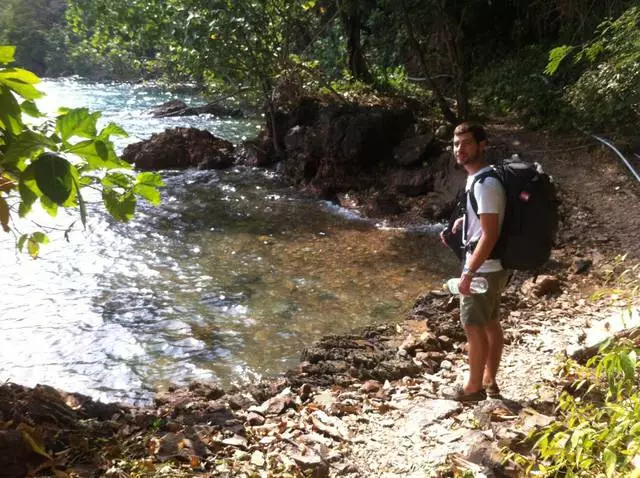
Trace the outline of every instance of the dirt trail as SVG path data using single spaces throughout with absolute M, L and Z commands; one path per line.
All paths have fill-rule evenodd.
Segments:
M 640 227 L 640 186 L 612 151 L 585 137 L 558 138 L 542 133 L 534 133 L 502 125 L 493 125 L 489 129 L 494 156 L 506 157 L 517 152 L 522 159 L 539 162 L 555 178 L 563 199 L 563 218 L 560 249 L 556 251 L 549 271 L 561 279 L 563 292 L 529 304 L 521 310 L 507 306 L 503 318 L 507 340 L 499 379 L 505 401 L 518 411 L 534 404 L 538 409 L 546 403 L 551 410 L 554 399 L 559 392 L 554 373 L 568 347 L 575 347 L 584 338 L 586 329 L 598 321 L 607 321 L 612 313 L 608 303 L 595 303 L 589 300 L 590 292 L 601 285 L 600 267 L 619 254 L 627 254 L 632 263 L 640 258 L 640 241 L 636 238 Z M 505 438 L 495 426 L 477 426 L 484 405 L 459 406 L 453 402 L 437 400 L 441 388 L 461 379 L 468 370 L 463 351 L 449 355 L 435 375 L 425 374 L 399 386 L 398 396 L 390 399 L 391 409 L 383 413 L 372 411 L 364 417 L 351 415 L 346 421 L 360 439 L 344 451 L 345 461 L 351 464 L 353 472 L 349 476 L 409 477 L 438 476 L 437 468 L 453 453 L 474 457 L 492 441 Z M 588 275 L 572 274 L 576 260 L 593 261 L 592 269 Z M 508 288 L 507 295 L 517 294 L 518 283 Z

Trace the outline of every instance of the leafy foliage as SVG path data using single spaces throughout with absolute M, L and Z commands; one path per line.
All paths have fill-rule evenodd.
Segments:
M 640 118 L 640 6 L 635 6 L 628 9 L 615 20 L 607 20 L 600 24 L 593 39 L 578 48 L 564 45 L 551 50 L 549 61 L 545 73 L 552 75 L 563 69 L 567 57 L 572 57 L 574 65 L 582 65 L 583 69 L 576 81 L 567 85 L 564 100 L 573 107 L 577 121 L 594 129 L 623 129 L 627 127 L 635 128 L 635 124 Z
M 640 400 L 638 383 L 636 375 L 639 344 L 628 340 L 613 347 L 606 347 L 583 367 L 575 363 L 568 363 L 565 370 L 572 376 L 580 378 L 573 387 L 581 392 L 577 397 L 564 391 L 559 400 L 557 421 L 535 433 L 534 457 L 529 457 L 513 453 L 508 457 L 523 467 L 525 473 L 543 477 L 572 476 L 600 476 L 613 477 L 632 472 L 636 467 L 634 460 L 640 452 Z M 604 401 L 590 399 L 601 396 L 593 390 L 606 390 Z
M 109 213 L 117 219 L 127 221 L 133 216 L 138 196 L 155 204 L 159 203 L 158 187 L 162 187 L 162 181 L 156 174 L 148 173 L 137 175 L 131 170 L 131 166 L 116 156 L 111 136 L 127 135 L 120 127 L 112 123 L 98 131 L 97 124 L 100 113 L 90 113 L 86 108 L 66 109 L 53 121 L 44 121 L 35 127 L 27 121 L 27 117 L 38 118 L 42 117 L 33 101 L 43 96 L 34 86 L 40 81 L 37 76 L 25 69 L 0 66 L 0 223 L 5 232 L 14 232 L 19 250 L 26 246 L 30 256 L 37 257 L 39 246 L 48 242 L 46 234 L 41 230 L 28 234 L 20 234 L 13 220 L 14 214 L 24 218 L 31 212 L 34 205 L 38 204 L 52 216 L 56 216 L 59 207 L 79 209 L 81 222 L 86 225 L 87 211 L 82 192 L 86 187 L 101 190 L 104 203 Z M 0 65 L 12 63 L 15 50 L 14 46 L 0 46 Z
M 631 334 L 626 338 L 605 341 L 600 348 L 599 353 L 583 366 L 571 360 L 564 365 L 564 375 L 573 382 L 559 397 L 556 421 L 532 434 L 529 438 L 534 440 L 533 455 L 523 455 L 512 451 L 507 458 L 520 465 L 525 473 L 543 477 L 616 476 L 640 476 L 640 383 L 638 377 L 640 342 L 637 334 Z M 637 302 L 640 279 L 640 264 L 630 267 L 625 266 L 625 259 L 621 257 L 614 261 L 605 273 L 608 284 L 596 297 L 624 298 L 630 306 Z

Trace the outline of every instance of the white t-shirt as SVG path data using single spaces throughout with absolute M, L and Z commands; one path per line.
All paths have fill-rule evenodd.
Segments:
M 482 182 L 476 182 L 473 193 L 477 202 L 478 210 L 478 214 L 488 213 L 499 214 L 499 228 L 501 228 L 503 222 L 506 204 L 506 197 L 504 188 L 497 178 L 490 176 L 485 178 Z M 465 240 L 465 244 L 476 242 L 479 240 L 482 234 L 479 217 L 474 212 L 469 195 L 467 195 L 467 213 L 464 220 L 469 222 L 464 224 L 466 233 Z M 499 259 L 487 259 L 477 270 L 477 272 L 491 272 L 498 271 L 503 269 Z M 469 190 L 475 178 L 492 168 L 488 166 L 483 168 L 474 174 L 468 176 L 465 190 Z M 466 261 L 471 257 L 471 253 L 467 252 Z

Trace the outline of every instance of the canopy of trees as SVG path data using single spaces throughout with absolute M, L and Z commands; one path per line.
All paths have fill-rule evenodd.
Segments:
M 414 96 L 435 107 L 443 117 L 452 123 L 479 111 L 518 114 L 533 126 L 579 122 L 585 127 L 616 128 L 638 118 L 637 65 L 632 53 L 638 50 L 638 0 L 375 0 L 70 0 L 63 19 L 59 0 L 10 0 L 0 7 L 0 40 L 12 40 L 19 46 L 17 57 L 21 64 L 35 68 L 40 60 L 47 72 L 57 73 L 48 60 L 64 48 L 64 70 L 84 75 L 126 79 L 162 77 L 170 81 L 194 81 L 216 92 L 227 89 L 255 95 L 268 104 L 285 94 L 332 92 L 359 89 Z M 610 93 L 606 108 L 600 101 L 603 90 Z M 620 76 L 630 79 L 624 86 L 618 82 Z M 590 110 L 602 107 L 595 115 Z

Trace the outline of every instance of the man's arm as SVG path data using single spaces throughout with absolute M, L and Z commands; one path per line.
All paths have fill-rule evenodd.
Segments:
M 479 215 L 480 224 L 482 232 L 481 236 L 473 253 L 467 262 L 464 268 L 474 272 L 486 261 L 498 240 L 500 232 L 499 223 L 499 214 L 484 213 Z M 470 294 L 470 286 L 472 275 L 463 273 L 460 281 L 459 290 L 461 294 L 466 295 Z

